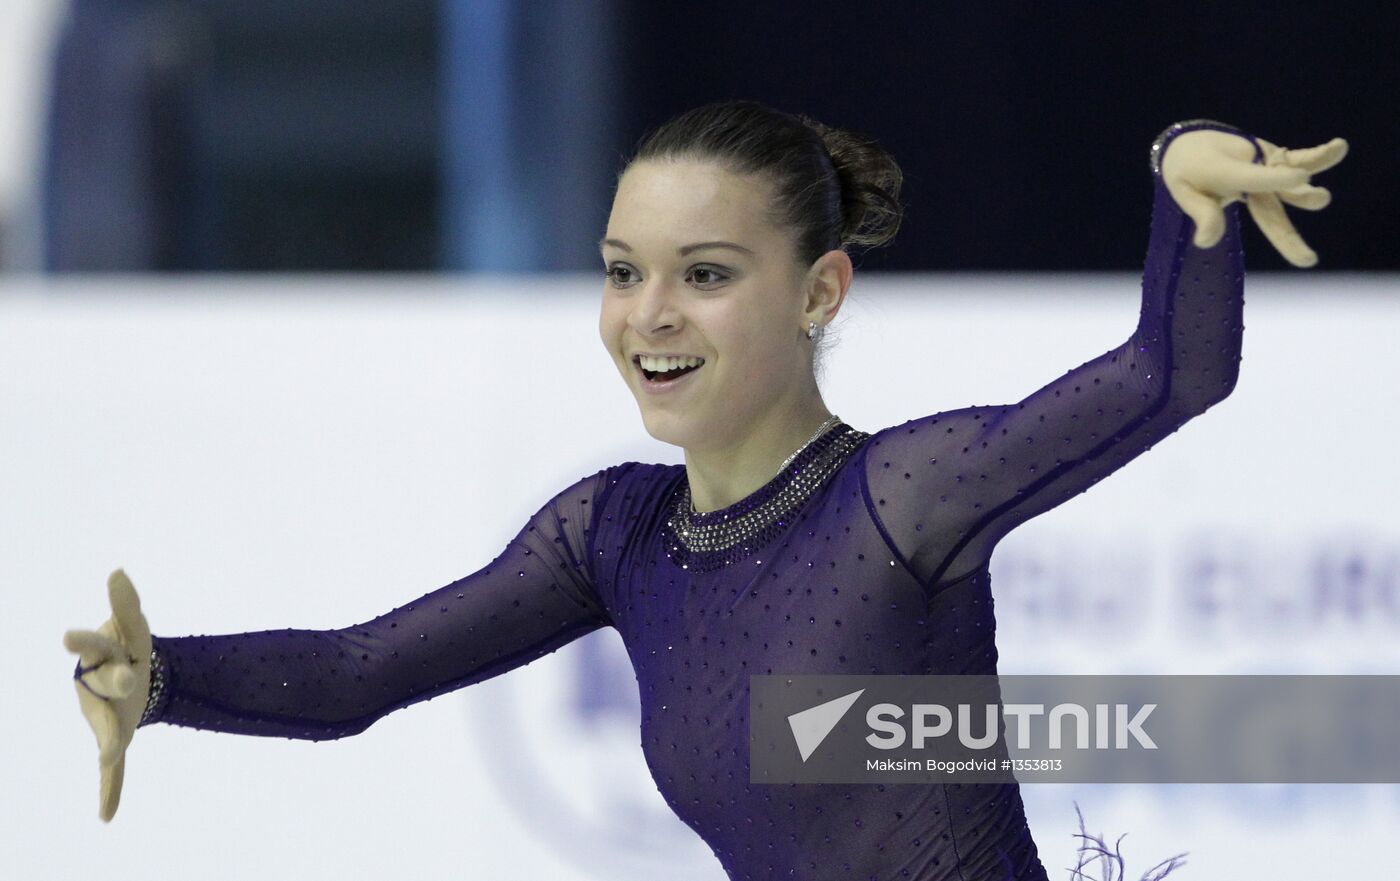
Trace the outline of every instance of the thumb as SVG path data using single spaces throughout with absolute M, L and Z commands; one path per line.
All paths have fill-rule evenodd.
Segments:
M 1225 221 L 1223 209 L 1217 200 L 1200 192 L 1184 182 L 1178 181 L 1169 186 L 1169 191 L 1183 211 L 1194 222 L 1195 230 L 1193 242 L 1198 248 L 1209 248 L 1215 246 L 1223 236 L 1225 229 Z
M 123 753 L 113 765 L 103 765 L 101 775 L 99 815 L 104 822 L 110 822 L 115 814 L 119 804 L 124 776 L 125 755 Z
M 89 697 L 83 703 L 89 723 L 92 728 L 99 746 L 99 764 L 105 767 L 114 764 L 122 756 L 125 746 L 121 739 L 120 726 L 115 710 L 108 701 Z

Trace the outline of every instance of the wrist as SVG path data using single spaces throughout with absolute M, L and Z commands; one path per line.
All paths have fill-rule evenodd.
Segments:
M 163 655 L 153 645 L 150 660 L 150 680 L 146 704 L 137 726 L 140 727 L 157 721 L 164 707 L 169 677 L 168 665 Z
M 1250 141 L 1255 149 L 1254 164 L 1264 164 L 1264 153 L 1262 148 L 1254 137 L 1236 126 L 1210 119 L 1193 119 L 1174 123 L 1162 131 L 1151 145 L 1149 153 L 1149 163 L 1151 171 L 1154 176 L 1160 177 L 1161 173 L 1162 159 L 1170 142 L 1180 135 L 1190 131 L 1205 129 L 1219 131 L 1240 136 Z

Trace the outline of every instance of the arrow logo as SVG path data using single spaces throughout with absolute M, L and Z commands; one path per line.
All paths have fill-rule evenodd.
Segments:
M 862 689 L 791 715 L 787 718 L 803 762 L 815 751 L 849 709 L 856 701 L 865 689 Z

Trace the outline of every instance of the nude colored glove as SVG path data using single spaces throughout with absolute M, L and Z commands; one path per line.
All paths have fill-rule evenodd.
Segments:
M 144 712 L 149 692 L 152 638 L 135 589 L 122 569 L 117 569 L 109 576 L 108 587 L 112 616 L 96 630 L 70 630 L 65 632 L 63 641 L 66 648 L 80 656 L 79 674 L 74 681 L 81 709 L 96 736 L 99 748 L 100 786 L 99 817 L 109 823 L 119 804 L 124 772 L 125 752 Z
M 1194 245 L 1206 249 L 1218 243 L 1225 232 L 1224 206 L 1243 199 L 1259 228 L 1286 260 L 1298 267 L 1311 267 L 1317 263 L 1317 255 L 1305 244 L 1284 211 L 1283 202 L 1307 210 L 1319 210 L 1330 203 L 1330 191 L 1310 184 L 1311 175 L 1333 167 L 1347 155 L 1348 143 L 1339 137 L 1324 144 L 1306 149 L 1284 149 L 1262 139 L 1255 138 L 1264 153 L 1265 165 L 1254 164 L 1255 147 L 1247 137 L 1207 128 L 1180 133 L 1169 142 L 1160 164 L 1163 181 L 1175 201 L 1195 223 Z

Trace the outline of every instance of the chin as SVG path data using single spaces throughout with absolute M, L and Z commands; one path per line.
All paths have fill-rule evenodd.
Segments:
M 641 411 L 642 420 L 649 435 L 658 441 L 680 447 L 690 446 L 695 438 L 692 429 L 692 420 L 685 418 L 678 418 L 673 413 L 661 413 L 643 407 Z

